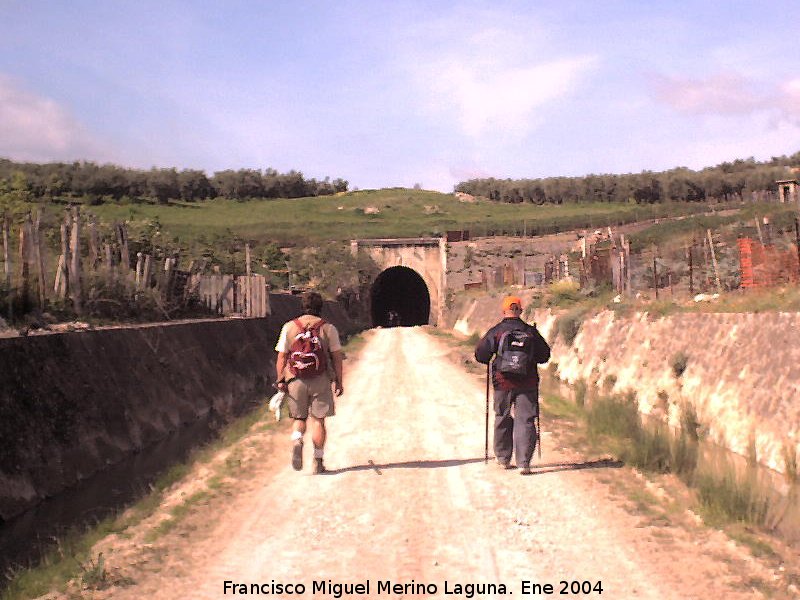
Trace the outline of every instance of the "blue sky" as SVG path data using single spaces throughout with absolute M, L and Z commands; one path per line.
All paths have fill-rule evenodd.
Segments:
M 298 169 L 308 177 L 341 177 L 360 189 L 419 185 L 449 192 L 455 183 L 473 177 L 538 177 L 661 170 L 677 166 L 700 168 L 736 158 L 764 159 L 800 151 L 800 1 L 694 2 L 374 1 L 154 2 L 0 0 L 0 157 L 41 162 L 84 159 L 142 168 L 169 167 L 206 169 L 255 168 Z

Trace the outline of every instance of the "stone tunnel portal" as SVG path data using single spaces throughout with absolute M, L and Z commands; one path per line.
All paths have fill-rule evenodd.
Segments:
M 429 290 L 422 277 L 413 269 L 402 266 L 396 266 L 385 270 L 377 277 L 371 289 L 371 313 L 372 325 L 386 327 L 423 325 L 429 323 L 430 309 L 431 300 Z

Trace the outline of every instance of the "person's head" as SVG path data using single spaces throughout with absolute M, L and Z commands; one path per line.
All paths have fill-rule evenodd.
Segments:
M 316 316 L 321 316 L 324 302 L 322 296 L 317 292 L 309 291 L 303 293 L 301 297 L 301 304 L 304 313 Z
M 502 311 L 504 317 L 519 317 L 522 312 L 522 300 L 517 296 L 510 295 L 505 297 L 502 302 Z

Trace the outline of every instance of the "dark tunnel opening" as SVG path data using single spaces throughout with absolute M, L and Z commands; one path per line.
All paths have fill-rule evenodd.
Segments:
M 429 323 L 430 305 L 430 295 L 427 287 L 421 276 L 411 268 L 400 266 L 396 266 L 383 271 L 376 279 L 371 290 L 371 311 L 372 325 L 386 327 L 423 325 Z

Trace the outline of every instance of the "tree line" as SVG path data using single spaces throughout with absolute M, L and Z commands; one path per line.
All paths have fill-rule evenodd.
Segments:
M 224 170 L 216 172 L 209 178 L 204 171 L 195 169 L 155 168 L 148 170 L 125 168 L 111 164 L 99 165 L 93 162 L 79 161 L 68 163 L 22 163 L 0 158 L 0 194 L 15 192 L 27 195 L 35 199 L 53 199 L 61 197 L 85 197 L 97 203 L 129 200 L 149 200 L 164 204 L 171 200 L 196 202 L 218 197 L 239 200 L 254 198 L 293 198 L 330 195 L 348 190 L 348 182 L 340 177 L 332 181 L 327 177 L 321 181 L 305 178 L 301 172 L 292 170 L 284 174 L 270 168 L 265 170 L 253 169 Z
M 644 171 L 637 174 L 592 174 L 581 177 L 554 177 L 535 179 L 505 179 L 485 178 L 473 179 L 456 184 L 455 190 L 499 202 L 514 203 L 556 204 L 590 202 L 634 202 L 638 204 L 650 204 L 668 202 L 730 201 L 763 200 L 776 193 L 776 180 L 797 178 L 798 174 L 788 168 L 800 165 L 800 151 L 790 156 L 773 157 L 770 161 L 758 162 L 752 158 L 735 160 L 697 171 L 682 166 L 663 172 Z

